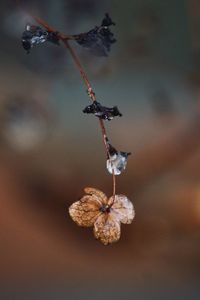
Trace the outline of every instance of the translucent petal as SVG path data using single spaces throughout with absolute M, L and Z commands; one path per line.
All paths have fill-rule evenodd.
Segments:
M 135 214 L 134 208 L 132 203 L 126 196 L 122 195 L 115 195 L 115 199 L 114 203 L 111 208 L 110 214 L 112 214 L 116 219 L 116 220 L 125 224 L 129 224 L 133 221 Z M 109 204 L 111 204 L 113 201 L 113 197 L 110 197 L 108 203 Z
M 27 24 L 25 30 L 22 34 L 22 44 L 25 50 L 29 53 L 31 48 L 36 45 L 44 43 L 47 41 L 59 45 L 59 38 L 57 33 L 55 32 L 50 32 L 45 30 L 38 26 Z
M 127 154 L 126 156 L 121 154 L 123 152 L 118 152 L 109 157 L 111 158 L 107 160 L 107 169 L 110 174 L 112 174 L 113 170 L 115 175 L 120 175 L 122 171 L 126 168 L 127 162 Z
M 111 214 L 109 213 L 104 213 L 99 216 L 94 224 L 94 233 L 95 237 L 101 241 L 104 245 L 106 245 L 110 244 L 119 240 L 121 231 L 120 228 L 120 222 L 116 221 L 118 220 Z
M 69 208 L 69 213 L 72 219 L 80 226 L 88 227 L 93 226 L 98 217 L 101 213 L 100 209 L 101 205 L 101 202 L 100 204 L 98 200 L 97 202 L 96 196 L 84 196 L 82 199 L 72 204 Z

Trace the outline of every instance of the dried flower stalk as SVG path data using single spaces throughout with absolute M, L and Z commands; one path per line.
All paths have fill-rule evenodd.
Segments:
M 69 36 L 59 32 L 53 28 L 51 27 L 43 20 L 34 16 L 32 16 L 36 22 L 43 26 L 46 30 L 57 33 L 58 36 L 65 46 L 69 51 L 73 59 L 73 60 L 77 67 L 85 84 L 87 88 L 88 95 L 89 97 L 93 102 L 96 101 L 96 97 L 94 91 L 86 74 L 74 50 L 69 43 L 68 40 L 73 39 L 72 36 Z M 107 136 L 105 125 L 103 120 L 99 118 L 99 123 L 101 130 L 103 141 L 108 159 L 110 159 L 110 155 L 108 141 L 109 140 Z M 113 169 L 112 173 L 112 177 L 113 187 L 112 192 L 113 198 L 113 202 L 111 205 L 113 204 L 115 200 L 116 188 L 116 178 Z
M 25 50 L 29 53 L 31 48 L 36 45 L 44 43 L 47 41 L 58 45 L 61 40 L 68 50 L 75 64 L 79 71 L 87 90 L 88 95 L 92 103 L 83 110 L 84 113 L 93 114 L 98 117 L 100 127 L 107 158 L 107 169 L 112 175 L 112 196 L 108 199 L 104 193 L 94 188 L 85 188 L 86 195 L 80 201 L 76 202 L 70 206 L 69 211 L 71 217 L 78 225 L 85 226 L 94 226 L 94 236 L 106 245 L 117 241 L 120 237 L 120 223 L 128 224 L 132 222 L 134 215 L 133 205 L 127 197 L 122 195 L 116 195 L 116 175 L 122 174 L 120 172 L 126 168 L 127 158 L 130 153 L 118 151 L 110 144 L 105 127 L 104 120 L 110 120 L 117 116 L 123 116 L 116 106 L 110 108 L 103 106 L 98 102 L 94 91 L 78 57 L 69 42 L 70 40 L 74 40 L 79 44 L 89 49 L 91 45 L 92 52 L 97 52 L 97 55 L 106 56 L 115 40 L 112 33 L 108 27 L 115 24 L 111 19 L 107 13 L 101 24 L 88 32 L 77 35 L 67 35 L 58 31 L 53 28 L 43 20 L 32 15 L 33 19 L 45 29 L 34 25 L 27 25 L 22 37 L 22 43 Z

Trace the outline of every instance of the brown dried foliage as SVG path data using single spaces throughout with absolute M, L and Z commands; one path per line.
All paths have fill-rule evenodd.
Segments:
M 113 196 L 108 199 L 105 194 L 101 191 L 94 188 L 85 188 L 84 190 L 87 195 L 83 196 L 80 200 L 72 204 L 69 209 L 69 213 L 72 219 L 80 226 L 89 227 L 94 226 L 93 232 L 95 237 L 101 241 L 105 245 L 110 244 L 119 240 L 121 233 L 121 223 L 127 224 L 131 223 L 135 215 L 133 205 L 127 197 L 123 195 L 115 195 L 115 198 L 113 202 Z

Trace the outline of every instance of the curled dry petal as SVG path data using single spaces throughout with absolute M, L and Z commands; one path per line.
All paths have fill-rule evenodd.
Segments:
M 122 195 L 115 195 L 115 199 L 114 204 L 113 202 L 113 197 L 110 197 L 108 203 L 109 204 L 110 204 L 113 203 L 112 207 L 111 206 L 111 211 L 110 213 L 120 222 L 125 224 L 129 224 L 133 221 L 135 214 L 134 208 L 132 203 L 126 196 Z
M 115 175 L 120 175 L 123 170 L 125 170 L 127 163 L 127 156 L 122 155 L 120 152 L 117 153 L 111 156 L 110 157 L 106 162 L 106 166 L 109 173 L 112 174 L 113 170 Z
M 116 218 L 112 214 L 108 213 L 105 213 L 100 215 L 94 224 L 94 233 L 95 237 L 101 241 L 104 245 L 106 245 L 110 244 L 119 240 L 120 236 L 120 232 L 121 232 L 120 228 L 120 224 Z
M 106 14 L 100 26 L 95 26 L 94 28 L 87 32 L 79 34 L 74 35 L 74 38 L 78 44 L 90 50 L 91 53 L 97 56 L 108 56 L 108 54 L 111 48 L 112 44 L 116 42 L 116 38 L 115 40 L 114 35 L 111 31 L 110 28 L 111 25 L 115 25 L 115 24 L 112 20 L 108 14 Z
M 101 105 L 101 103 L 95 101 L 90 105 L 86 106 L 83 110 L 83 113 L 92 114 L 93 114 L 99 118 L 105 120 L 111 121 L 114 117 L 119 116 L 121 117 L 122 115 L 117 106 L 111 107 L 106 107 Z
M 106 166 L 109 173 L 111 174 L 114 172 L 115 175 L 120 175 L 123 170 L 125 170 L 127 163 L 128 156 L 132 153 L 128 152 L 120 151 L 116 150 L 108 141 L 109 153 L 110 156 L 108 160 L 107 158 Z
M 88 196 L 86 195 L 80 200 L 72 204 L 69 208 L 69 213 L 74 222 L 75 222 L 80 226 L 89 227 L 94 225 L 94 223 L 98 217 L 101 213 L 100 210 L 101 204 L 97 200 L 95 196 Z
M 38 26 L 27 24 L 25 30 L 22 34 L 22 43 L 23 47 L 27 52 L 28 53 L 30 52 L 31 48 L 39 44 L 45 43 L 46 41 L 59 45 L 59 38 L 57 33 L 56 32 L 52 32 L 45 30 Z

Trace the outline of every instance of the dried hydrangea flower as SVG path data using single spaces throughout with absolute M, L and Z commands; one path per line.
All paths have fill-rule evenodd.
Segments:
M 59 45 L 59 39 L 56 32 L 53 32 L 47 31 L 38 26 L 27 24 L 25 30 L 22 35 L 22 43 L 23 47 L 27 52 L 28 54 L 30 51 L 30 49 L 36 45 L 44 43 L 47 41 L 51 42 L 55 44 Z
M 99 102 L 95 101 L 90 105 L 88 105 L 88 106 L 84 108 L 83 112 L 89 114 L 93 114 L 98 117 L 105 120 L 112 120 L 115 116 L 119 116 L 121 117 L 122 115 L 118 109 L 117 105 L 111 108 L 106 107 L 101 105 Z
M 94 188 L 87 187 L 84 190 L 87 195 L 83 196 L 80 200 L 72 204 L 69 209 L 69 213 L 72 219 L 80 226 L 89 227 L 94 226 L 93 232 L 95 237 L 101 241 L 105 245 L 110 244 L 119 240 L 121 232 L 121 223 L 130 224 L 134 218 L 135 214 L 133 204 L 126 196 L 122 195 L 115 195 L 115 198 L 113 202 L 113 196 L 108 199 L 104 193 Z
M 91 30 L 85 33 L 77 34 L 79 35 L 74 35 L 74 37 L 78 44 L 88 49 L 94 54 L 98 56 L 107 56 L 112 44 L 116 42 L 116 38 L 115 40 L 114 35 L 110 30 L 110 26 L 115 24 L 111 19 L 109 15 L 110 14 L 105 14 L 105 16 L 103 20 L 102 21 L 101 26 L 97 26 Z
M 108 172 L 111 174 L 112 174 L 114 170 L 114 174 L 116 175 L 120 175 L 123 170 L 125 170 L 127 163 L 128 156 L 132 153 L 128 152 L 125 152 L 116 150 L 112 145 L 108 143 L 109 149 L 110 158 L 108 159 L 107 160 L 106 164 Z

